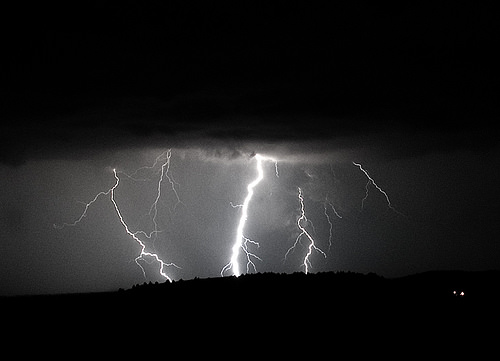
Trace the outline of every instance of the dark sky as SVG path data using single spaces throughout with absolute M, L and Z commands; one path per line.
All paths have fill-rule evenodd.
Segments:
M 183 269 L 168 269 L 174 279 L 216 276 L 228 261 L 240 211 L 228 203 L 242 203 L 247 184 L 256 176 L 254 151 L 278 158 L 280 177 L 274 177 L 274 163 L 265 162 L 265 180 L 257 187 L 247 223 L 248 237 L 260 241 L 258 269 L 288 272 L 300 270 L 300 248 L 283 264 L 283 255 L 295 240 L 298 212 L 297 186 L 304 190 L 305 205 L 321 249 L 328 249 L 328 228 L 323 207 L 326 194 L 343 218 L 333 218 L 333 239 L 327 259 L 313 254 L 312 271 L 348 270 L 396 276 L 436 269 L 490 269 L 499 267 L 498 231 L 499 133 L 495 122 L 499 116 L 498 60 L 499 23 L 488 3 L 462 1 L 380 5 L 372 2 L 340 1 L 322 5 L 291 1 L 273 2 L 194 2 L 84 1 L 7 7 L 2 13 L 2 57 L 0 145 L 0 225 L 0 294 L 90 291 L 128 287 L 145 279 L 134 261 L 139 249 L 123 230 L 108 196 L 99 199 L 79 226 L 57 230 L 52 226 L 77 219 L 85 202 L 114 185 L 113 168 L 127 173 L 152 164 L 157 156 L 172 147 L 171 171 L 182 203 L 175 207 L 175 197 L 166 183 L 159 212 L 162 230 L 155 244 L 160 255 Z M 146 214 L 154 199 L 158 174 L 151 171 L 149 181 L 123 180 L 115 196 L 131 227 L 150 228 Z M 360 162 L 404 216 L 390 210 L 381 194 L 373 186 L 361 211 L 367 178 L 351 162 Z M 149 280 L 159 280 L 153 264 L 145 266 Z

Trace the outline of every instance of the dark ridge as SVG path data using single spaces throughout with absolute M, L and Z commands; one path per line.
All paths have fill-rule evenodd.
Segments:
M 8 317 L 4 328 L 23 333 L 29 330 L 44 338 L 56 331 L 59 337 L 79 340 L 94 336 L 107 341 L 118 335 L 128 335 L 125 341 L 137 346 L 138 340 L 164 338 L 182 345 L 187 340 L 209 343 L 253 341 L 266 346 L 281 347 L 289 353 L 297 338 L 313 337 L 314 343 L 323 344 L 344 338 L 350 342 L 383 344 L 388 341 L 415 342 L 423 337 L 439 340 L 447 339 L 457 343 L 456 337 L 469 337 L 491 329 L 500 319 L 498 310 L 500 271 L 465 272 L 459 271 L 434 271 L 393 279 L 384 278 L 373 273 L 333 272 L 310 274 L 297 273 L 291 274 L 262 273 L 248 275 L 175 281 L 171 283 L 145 283 L 126 290 L 99 293 L 6 297 L 0 298 L 2 309 Z M 370 350 L 361 348 L 358 352 L 364 353 Z
M 160 354 L 166 358 L 175 355 L 212 355 L 231 359 L 251 355 L 275 355 L 281 357 L 324 357 L 326 352 L 364 357 L 380 354 L 386 357 L 414 354 L 428 355 L 429 349 L 435 354 L 454 352 L 476 347 L 478 341 L 487 345 L 499 320 L 498 312 L 500 271 L 469 272 L 455 271 L 437 271 L 390 279 L 371 273 L 335 272 L 308 274 L 299 273 L 287 274 L 262 273 L 233 277 L 181 280 L 170 283 L 145 283 L 126 290 L 99 293 L 6 297 L 0 298 L 3 314 L 4 344 L 8 347 L 15 345 L 41 350 L 58 351 L 63 346 L 74 354 L 89 353 L 94 357 L 108 352 L 115 358 L 141 354 L 146 357 Z
M 163 283 L 153 282 L 134 285 L 131 289 L 108 292 L 2 297 L 0 301 L 5 304 L 37 306 L 66 305 L 84 303 L 89 306 L 95 303 L 105 304 L 107 300 L 125 302 L 135 302 L 143 299 L 149 301 L 162 298 L 162 304 L 189 307 L 190 302 L 199 303 L 201 299 L 206 304 L 217 305 L 221 307 L 232 307 L 232 298 L 248 297 L 270 307 L 274 304 L 292 305 L 312 299 L 316 306 L 324 302 L 333 303 L 358 303 L 368 307 L 372 304 L 391 306 L 395 302 L 421 302 L 427 304 L 452 304 L 459 300 L 464 303 L 479 302 L 491 303 L 500 300 L 500 290 L 496 287 L 500 280 L 500 271 L 481 271 L 477 272 L 455 271 L 432 271 L 398 278 L 386 278 L 372 273 L 364 274 L 352 272 L 325 272 L 305 274 L 300 272 L 291 274 L 265 273 L 249 274 L 238 277 L 197 278 Z M 465 292 L 462 297 L 459 292 Z

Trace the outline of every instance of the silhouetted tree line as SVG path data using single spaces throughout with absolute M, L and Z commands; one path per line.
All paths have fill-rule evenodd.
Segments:
M 360 325 L 375 333 L 380 325 L 390 325 L 390 330 L 406 329 L 412 325 L 423 327 L 432 324 L 438 331 L 443 328 L 460 330 L 462 322 L 479 322 L 498 319 L 498 313 L 500 271 L 479 272 L 439 271 L 392 279 L 382 277 L 372 273 L 334 272 L 307 274 L 297 272 L 292 274 L 262 273 L 243 275 L 239 277 L 196 278 L 171 282 L 148 282 L 115 292 L 0 298 L 0 303 L 7 312 L 38 322 L 50 324 L 56 320 L 66 320 L 70 325 L 94 323 L 114 325 L 136 323 L 142 325 L 177 325 L 193 324 L 206 329 L 216 324 L 223 334 L 234 327 L 256 331 L 268 327 L 303 331 L 315 326 L 342 327 L 350 332 L 358 332 Z M 174 319 L 182 320 L 181 324 L 175 324 Z
M 454 304 L 458 302 L 462 305 L 472 302 L 492 303 L 500 300 L 500 291 L 496 289 L 500 279 L 500 271 L 476 272 L 446 271 L 429 272 L 395 279 L 384 278 L 373 273 L 366 274 L 342 272 L 321 272 L 307 275 L 301 272 L 290 274 L 268 273 L 246 274 L 237 278 L 233 276 L 201 279 L 183 280 L 161 283 L 146 282 L 123 291 L 123 295 L 134 297 L 150 296 L 165 297 L 165 302 L 190 302 L 196 299 L 202 299 L 208 304 L 226 305 L 230 308 L 232 299 L 255 301 L 259 304 L 279 304 L 281 308 L 287 308 L 287 304 L 307 303 L 310 299 L 316 304 L 331 303 L 344 304 L 348 306 L 361 305 L 365 307 L 378 306 L 386 308 L 403 304 L 418 304 L 422 305 L 441 304 Z

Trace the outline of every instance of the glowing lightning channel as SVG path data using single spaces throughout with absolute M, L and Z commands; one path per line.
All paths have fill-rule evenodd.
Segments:
M 155 162 L 152 167 L 143 167 L 139 169 L 146 169 L 155 167 L 161 157 L 165 155 L 166 158 L 161 167 L 161 173 L 158 181 L 157 188 L 157 194 L 155 199 L 153 203 L 150 208 L 149 215 L 153 214 L 152 218 L 153 225 L 154 227 L 152 232 L 148 234 L 142 232 L 147 238 L 151 239 L 154 234 L 153 245 L 156 239 L 156 235 L 162 231 L 158 231 L 158 226 L 156 220 L 158 212 L 157 205 L 161 197 L 161 189 L 163 181 L 165 176 L 169 182 L 172 190 L 177 200 L 176 204 L 174 206 L 174 211 L 179 204 L 184 204 L 180 199 L 177 191 L 175 187 L 176 183 L 171 175 L 169 175 L 170 164 L 171 156 L 171 149 L 169 149 L 156 158 Z
M 278 176 L 277 160 L 257 154 L 256 153 L 255 158 L 257 161 L 256 167 L 258 175 L 247 187 L 247 194 L 242 205 L 237 205 L 231 204 L 232 208 L 241 207 L 241 216 L 238 225 L 234 244 L 232 248 L 232 255 L 229 263 L 224 266 L 221 271 L 221 276 L 224 276 L 225 271 L 232 270 L 233 274 L 238 277 L 241 273 L 238 261 L 240 253 L 240 249 L 245 253 L 247 260 L 247 272 L 249 271 L 249 267 L 252 266 L 255 271 L 256 267 L 251 257 L 261 260 L 258 256 L 252 253 L 248 249 L 248 242 L 258 246 L 259 246 L 259 243 L 244 236 L 244 230 L 247 218 L 248 218 L 248 207 L 253 196 L 255 187 L 260 183 L 264 176 L 262 165 L 262 161 L 274 161 L 276 174 Z
M 79 223 L 86 217 L 88 209 L 89 209 L 92 204 L 96 202 L 99 197 L 102 196 L 109 195 L 111 191 L 111 189 L 110 189 L 106 191 L 107 192 L 102 191 L 98 193 L 97 194 L 89 203 L 79 202 L 85 204 L 85 207 L 83 212 L 78 219 L 71 223 L 67 223 L 65 222 L 61 225 L 53 224 L 54 229 L 62 229 L 65 227 L 71 227 L 75 226 Z
M 131 232 L 128 226 L 124 220 L 114 197 L 114 190 L 118 187 L 120 179 L 117 175 L 116 169 L 113 169 L 114 176 L 116 181 L 115 185 L 110 189 L 111 195 L 111 200 L 113 204 L 120 221 L 128 235 L 141 246 L 141 251 L 138 257 L 135 258 L 135 262 L 141 269 L 145 278 L 146 278 L 145 270 L 142 265 L 137 261 L 145 256 L 153 257 L 160 265 L 159 273 L 170 282 L 172 281 L 170 277 L 165 273 L 164 268 L 172 266 L 179 268 L 178 266 L 173 263 L 166 263 L 160 259 L 156 253 L 150 252 L 145 251 L 146 246 L 137 236 L 138 233 L 145 233 L 141 231 L 135 232 Z M 162 176 L 163 174 L 163 165 L 162 167 Z M 161 185 L 161 179 L 159 183 Z
M 298 197 L 300 204 L 300 216 L 297 220 L 297 226 L 301 232 L 297 237 L 294 243 L 287 251 L 285 255 L 285 260 L 289 253 L 296 247 L 299 242 L 301 237 L 304 235 L 310 240 L 308 251 L 305 256 L 303 260 L 303 264 L 305 269 L 305 273 L 307 274 L 311 265 L 311 263 L 309 259 L 311 255 L 313 250 L 314 250 L 322 254 L 326 258 L 326 254 L 319 248 L 315 245 L 315 241 L 309 233 L 302 224 L 303 223 L 307 224 L 312 222 L 306 218 L 305 212 L 304 201 L 302 193 L 302 189 L 298 186 Z
M 175 188 L 176 183 L 168 173 L 170 165 L 171 153 L 171 149 L 168 150 L 159 155 L 152 166 L 142 167 L 138 169 L 130 175 L 123 172 L 118 172 L 113 168 L 113 172 L 115 180 L 115 184 L 108 190 L 99 192 L 91 201 L 85 204 L 84 210 L 78 219 L 71 223 L 64 223 L 61 225 L 54 224 L 54 228 L 59 229 L 66 227 L 71 227 L 75 226 L 85 218 L 90 207 L 97 201 L 99 197 L 110 195 L 110 199 L 119 218 L 120 222 L 129 236 L 141 246 L 141 253 L 135 258 L 135 262 L 141 269 L 144 277 L 147 278 L 144 267 L 138 262 L 146 256 L 151 257 L 160 264 L 159 274 L 171 282 L 171 278 L 165 273 L 165 268 L 171 266 L 181 268 L 174 263 L 167 263 L 160 259 L 157 253 L 146 251 L 146 244 L 137 237 L 141 235 L 151 240 L 153 237 L 153 248 L 156 237 L 159 232 L 158 228 L 157 219 L 158 212 L 157 207 L 158 202 L 161 197 L 161 188 L 165 176 L 171 185 L 172 190 L 178 200 L 174 208 L 180 203 L 182 203 Z M 145 181 L 145 179 L 135 177 L 138 172 L 143 169 L 154 169 L 164 155 L 166 158 L 161 167 L 161 172 L 157 186 L 157 194 L 148 214 L 152 215 L 153 229 L 149 234 L 141 230 L 132 232 L 124 220 L 115 198 L 115 191 L 119 185 L 120 179 L 118 173 L 123 174 L 127 177 L 135 181 Z
M 368 179 L 368 181 L 365 187 L 366 191 L 365 196 L 362 200 L 362 210 L 364 206 L 364 203 L 366 200 L 368 196 L 369 191 L 368 187 L 370 183 L 381 193 L 385 196 L 387 202 L 387 206 L 393 211 L 398 214 L 404 216 L 404 214 L 403 214 L 393 207 L 388 195 L 384 190 L 380 188 L 370 176 L 367 171 L 363 168 L 361 164 L 353 162 L 352 161 L 353 165 L 354 165 L 358 167 L 365 175 Z
M 111 199 L 122 224 L 127 232 L 141 247 L 141 253 L 135 258 L 135 262 L 141 269 L 145 278 L 146 278 L 145 270 L 139 262 L 139 260 L 144 259 L 144 256 L 149 256 L 156 260 L 160 265 L 160 274 L 169 281 L 171 281 L 170 277 L 164 272 L 164 268 L 170 266 L 181 268 L 173 263 L 166 263 L 162 261 L 156 253 L 145 251 L 145 244 L 136 235 L 141 234 L 148 239 L 152 239 L 152 246 L 155 250 L 155 243 L 157 236 L 157 234 L 161 232 L 158 228 L 157 219 L 158 211 L 157 206 L 161 196 L 161 190 L 164 177 L 168 179 L 172 190 L 178 202 L 174 206 L 174 211 L 179 203 L 183 204 L 178 195 L 175 184 L 177 184 L 169 173 L 171 157 L 171 149 L 168 149 L 156 158 L 153 165 L 139 168 L 130 176 L 124 173 L 128 177 L 134 180 L 144 180 L 142 179 L 137 179 L 133 176 L 143 169 L 154 169 L 157 165 L 162 157 L 165 157 L 165 160 L 161 166 L 160 176 L 157 185 L 157 193 L 154 201 L 150 208 L 149 215 L 152 216 L 153 229 L 149 234 L 140 230 L 132 233 L 124 221 L 114 198 L 114 189 L 112 190 Z M 114 169 L 115 178 L 118 178 L 115 170 Z
M 329 225 L 329 244 L 328 251 L 329 253 L 332 245 L 333 229 L 333 224 L 330 217 L 328 213 L 327 206 L 329 206 L 333 211 L 336 216 L 340 219 L 342 219 L 342 216 L 338 213 L 333 205 L 328 199 L 328 193 L 325 197 L 325 200 L 323 204 L 324 208 L 324 214 Z

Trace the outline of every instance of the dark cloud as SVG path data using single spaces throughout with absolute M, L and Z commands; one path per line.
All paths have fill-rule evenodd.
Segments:
M 450 122 L 434 127 L 425 120 L 421 126 L 403 120 L 397 121 L 363 118 L 337 118 L 306 113 L 290 114 L 286 111 L 257 116 L 248 112 L 226 112 L 221 99 L 211 99 L 208 103 L 184 100 L 182 106 L 186 108 L 186 115 L 178 115 L 181 111 L 177 102 L 166 103 L 156 100 L 145 101 L 130 99 L 122 105 L 115 105 L 105 108 L 90 108 L 71 114 L 44 120 L 37 119 L 24 121 L 3 122 L 1 134 L 1 162 L 14 165 L 30 159 L 71 158 L 76 159 L 87 158 L 98 153 L 126 149 L 140 149 L 146 147 L 206 148 L 208 152 L 231 158 L 240 153 L 249 154 L 256 151 L 274 153 L 284 156 L 317 155 L 349 152 L 365 156 L 369 154 L 393 158 L 414 156 L 431 152 L 464 149 L 486 151 L 498 145 L 498 131 L 490 121 L 464 120 Z M 205 112 L 205 104 L 219 103 L 220 108 L 210 108 L 218 114 Z M 141 111 L 142 103 L 147 103 L 146 111 Z
M 128 287 L 145 279 L 134 262 L 139 247 L 126 235 L 108 195 L 100 197 L 79 226 L 54 229 L 52 225 L 77 220 L 89 200 L 114 185 L 113 167 L 120 171 L 120 185 L 114 197 L 131 229 L 151 231 L 151 204 L 156 196 L 159 171 L 148 168 L 167 148 L 173 148 L 169 171 L 182 204 L 164 182 L 158 220 L 161 232 L 155 246 L 166 261 L 175 261 L 183 268 L 170 270 L 174 279 L 217 276 L 229 257 L 239 213 L 231 204 L 242 203 L 248 182 L 255 177 L 254 155 L 259 152 L 278 159 L 279 178 L 272 162 L 265 162 L 265 178 L 256 189 L 246 230 L 247 236 L 260 242 L 258 270 L 297 272 L 304 244 L 283 264 L 283 256 L 299 234 L 296 223 L 299 208 L 297 186 L 303 190 L 305 205 L 321 248 L 327 250 L 330 230 L 325 213 L 325 196 L 343 218 L 339 219 L 327 208 L 333 222 L 331 251 L 326 260 L 319 254 L 313 261 L 314 270 L 346 270 L 377 273 L 389 276 L 438 269 L 490 269 L 498 267 L 498 177 L 493 166 L 499 155 L 498 56 L 499 26 L 494 9 L 479 1 L 425 2 L 382 5 L 372 1 L 336 1 L 323 4 L 288 1 L 103 1 L 4 6 L 2 13 L 2 72 L 0 83 L 0 223 L 6 231 L 0 235 L 0 292 L 7 294 L 92 291 Z M 368 184 L 369 197 L 360 209 L 367 190 L 367 177 L 351 162 L 358 161 L 387 193 L 398 213 L 391 211 L 383 194 Z M 156 262 L 143 263 L 154 281 L 158 276 Z M 137 182 L 125 176 L 138 170 L 146 178 Z
M 0 162 L 16 165 L 32 158 L 85 157 L 92 152 L 169 143 L 174 146 L 227 148 L 245 151 L 249 148 L 274 146 L 316 153 L 346 149 L 377 149 L 382 155 L 405 156 L 447 149 L 488 149 L 497 144 L 498 132 L 492 121 L 498 117 L 497 58 L 493 44 L 498 42 L 498 28 L 491 11 L 482 4 L 471 3 L 402 5 L 386 8 L 367 3 L 338 2 L 326 6 L 298 4 L 288 2 L 195 4 L 175 2 L 140 5 L 134 2 L 125 4 L 112 2 L 12 9 L 9 20 L 2 24 L 9 35 L 5 48 L 6 62 L 1 94 L 3 102 L 0 142 Z

